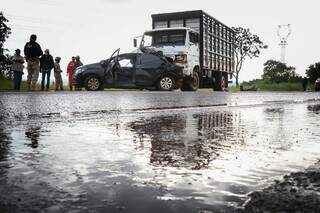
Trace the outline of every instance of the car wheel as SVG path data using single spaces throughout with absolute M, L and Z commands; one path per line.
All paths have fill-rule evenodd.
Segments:
M 163 76 L 165 77 L 161 77 L 158 82 L 158 86 L 159 90 L 166 91 L 172 91 L 174 89 L 175 85 L 174 79 L 172 77 L 168 76 Z
M 99 78 L 93 75 L 88 77 L 87 77 L 85 81 L 85 84 L 86 90 L 91 91 L 96 91 L 101 90 L 102 86 L 102 84 Z

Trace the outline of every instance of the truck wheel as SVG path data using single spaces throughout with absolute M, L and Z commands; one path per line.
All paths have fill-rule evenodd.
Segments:
M 216 72 L 215 78 L 215 82 L 214 80 L 213 87 L 214 91 L 225 91 L 226 87 L 226 79 L 222 72 L 218 72 L 217 74 Z
M 184 81 L 183 85 L 181 89 L 183 91 L 197 91 L 199 87 L 200 82 L 199 75 L 197 71 L 195 71 L 193 75 L 193 78 L 186 78 Z
M 88 76 L 85 81 L 85 86 L 86 90 L 91 91 L 96 91 L 101 90 L 103 89 L 103 85 L 99 78 L 93 75 L 89 76 Z
M 161 77 L 158 82 L 158 89 L 162 91 L 172 91 L 175 87 L 175 82 L 173 78 L 169 76 L 163 76 L 165 77 Z

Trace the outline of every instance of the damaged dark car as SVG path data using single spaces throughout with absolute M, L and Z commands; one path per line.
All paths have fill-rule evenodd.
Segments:
M 76 82 L 76 87 L 80 88 L 84 88 L 89 91 L 94 91 L 103 90 L 106 88 L 140 89 L 171 91 L 180 88 L 182 84 L 183 75 L 181 67 L 175 65 L 159 53 L 145 51 L 141 51 L 134 53 L 119 54 L 120 50 L 118 48 L 109 59 L 101 61 L 100 63 L 85 65 L 80 67 L 75 71 L 74 78 Z

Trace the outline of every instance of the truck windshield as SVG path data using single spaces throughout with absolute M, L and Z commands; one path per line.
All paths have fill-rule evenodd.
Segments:
M 160 45 L 185 45 L 186 33 L 186 31 L 184 30 L 170 30 L 168 31 L 163 31 L 153 32 L 148 35 L 151 36 L 152 36 L 152 44 L 153 46 Z

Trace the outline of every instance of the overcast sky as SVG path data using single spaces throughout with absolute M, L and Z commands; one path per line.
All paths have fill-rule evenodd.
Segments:
M 93 63 L 109 57 L 116 48 L 120 47 L 123 52 L 134 50 L 132 40 L 134 36 L 140 35 L 146 30 L 151 29 L 151 14 L 156 13 L 192 10 L 203 10 L 229 26 L 241 26 L 249 29 L 258 36 L 270 47 L 262 53 L 260 58 L 247 61 L 240 75 L 240 80 L 249 80 L 262 76 L 263 64 L 268 59 L 280 60 L 280 52 L 279 41 L 276 33 L 278 24 L 291 24 L 293 32 L 288 41 L 289 45 L 287 49 L 287 64 L 297 67 L 297 72 L 303 75 L 309 65 L 320 60 L 320 29 L 319 25 L 320 15 L 319 11 L 320 5 L 320 0 L 308 0 L 302 1 L 292 0 L 193 0 L 75 0 L 1 0 L 1 9 L 10 21 L 9 25 L 12 29 L 12 34 L 4 46 L 13 53 L 14 48 L 22 48 L 29 39 L 30 34 L 34 33 L 38 35 L 38 41 L 43 49 L 49 48 L 53 56 L 61 56 L 64 70 L 68 61 L 72 55 L 80 55 L 84 63 Z

